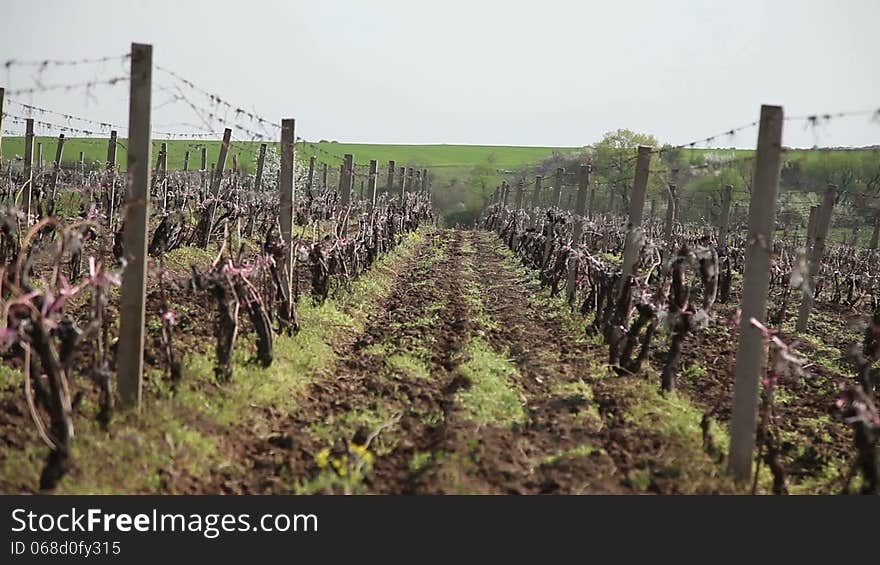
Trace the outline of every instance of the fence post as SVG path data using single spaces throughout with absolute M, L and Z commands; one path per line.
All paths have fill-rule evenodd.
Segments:
M 62 160 L 65 137 L 63 133 L 59 135 L 55 158 L 53 165 L 53 171 L 50 183 L 51 206 L 54 213 L 54 207 L 55 203 L 57 182 L 60 170 L 60 164 Z
M 377 199 L 377 187 L 378 165 L 378 161 L 374 159 L 370 161 L 369 168 L 368 187 L 370 200 L 369 209 L 371 211 L 375 210 Z
M 803 292 L 796 325 L 796 332 L 802 332 L 806 331 L 813 303 L 813 290 L 816 278 L 819 274 L 834 205 L 837 194 L 837 185 L 828 184 L 821 207 L 816 215 L 814 239 L 808 258 L 808 267 L 809 275 L 807 281 L 808 288 Z
M 523 200 L 524 192 L 524 179 L 520 179 L 517 185 L 517 189 L 515 199 L 515 210 L 519 210 L 522 209 Z
M 183 171 L 185 172 L 189 170 L 190 151 L 186 150 L 184 154 Z
M 313 188 L 314 176 L 316 162 L 316 158 L 314 155 L 310 157 L 309 163 L 309 167 L 307 181 L 307 192 L 310 198 L 311 198 Z
M 40 141 L 36 145 L 36 161 L 37 165 L 36 169 L 38 174 L 42 174 L 44 168 L 43 157 L 43 145 Z M 41 184 L 42 187 L 42 181 Z
M 676 211 L 678 199 L 676 192 L 677 188 L 675 184 L 669 184 L 667 192 L 667 205 L 664 232 L 664 240 L 669 243 L 672 239 L 673 229 L 676 216 Z
M 322 192 L 326 192 L 328 189 L 328 164 L 323 162 L 322 167 Z
M 415 172 L 414 184 L 413 187 L 415 192 L 418 192 L 422 190 L 421 170 L 416 169 Z
M 537 208 L 539 204 L 543 178 L 540 174 L 535 177 L 534 187 L 532 195 L 530 208 Z
M 742 298 L 738 348 L 735 360 L 735 377 L 729 460 L 729 469 L 738 483 L 746 483 L 751 476 L 757 417 L 758 390 L 766 355 L 763 334 L 749 322 L 753 318 L 764 324 L 766 317 L 776 204 L 780 170 L 783 117 L 783 107 L 763 105 L 761 111 L 752 192 L 749 207 L 749 219 Z
M 261 143 L 258 156 L 254 185 L 254 190 L 259 191 L 262 186 L 262 179 L 267 148 L 268 147 L 266 143 Z
M 217 206 L 216 198 L 219 196 L 221 184 L 230 145 L 232 129 L 225 127 L 224 134 L 215 168 L 212 173 L 211 184 L 211 195 L 215 200 L 211 203 L 209 217 L 209 222 L 202 247 L 206 248 L 209 243 Z
M 641 243 L 640 231 L 645 203 L 652 148 L 648 146 L 639 146 L 638 150 L 635 175 L 631 199 L 622 267 L 621 288 L 627 288 L 626 279 L 633 274 L 640 253 Z
M 340 164 L 337 187 L 337 193 L 341 196 L 343 189 L 344 184 L 343 181 L 345 174 L 345 164 L 343 159 L 343 163 Z
M 131 44 L 130 105 L 128 135 L 126 203 L 123 238 L 126 266 L 123 272 L 120 297 L 120 321 L 118 355 L 118 373 L 117 382 L 121 406 L 140 409 L 145 321 L 146 272 L 151 154 L 151 114 L 152 45 Z
M 401 178 L 400 181 L 400 193 L 401 203 L 403 202 L 406 190 L 406 167 L 400 167 L 398 172 L 399 172 Z
M 572 230 L 572 248 L 575 250 L 580 243 L 583 232 L 583 226 L 587 203 L 587 195 L 590 179 L 590 175 L 591 169 L 590 165 L 581 165 L 579 171 L 579 179 Z M 580 258 L 577 253 L 573 253 L 570 257 L 568 265 L 567 296 L 569 305 L 573 307 L 575 299 L 577 286 L 577 276 L 579 268 Z
M 116 130 L 111 130 L 108 143 L 106 165 L 106 170 L 110 177 L 110 189 L 108 201 L 109 202 L 108 213 L 108 225 L 112 233 L 114 224 L 114 211 L 116 195 L 116 177 L 117 149 L 118 145 L 117 140 L 118 135 Z
M 344 206 L 348 205 L 351 201 L 351 197 L 353 174 L 353 154 L 345 154 L 342 166 L 341 175 L 341 204 Z
M 421 190 L 424 192 L 428 192 L 428 169 L 426 168 L 422 170 L 422 183 Z
M 393 188 L 394 184 L 394 180 L 396 164 L 392 159 L 388 163 L 387 179 L 386 188 L 386 193 L 390 195 L 394 192 Z
M 408 168 L 407 183 L 406 183 L 408 188 L 411 192 L 414 191 L 414 170 L 412 167 Z
M 560 207 L 561 205 L 561 198 L 563 182 L 563 178 L 565 170 L 561 167 L 556 169 L 554 180 L 554 190 L 552 199 L 551 206 Z
M 5 110 L 5 88 L 0 86 L 0 172 L 3 168 L 2 162 L 3 158 L 2 147 L 2 131 L 3 117 Z
M 721 214 L 719 220 L 719 227 L 718 246 L 721 250 L 726 248 L 727 238 L 729 230 L 730 214 L 733 186 L 731 185 L 727 185 L 723 188 L 722 197 Z
M 290 118 L 282 119 L 281 138 L 281 159 L 279 175 L 279 216 L 281 235 L 284 246 L 283 270 L 286 288 L 286 298 L 288 302 L 288 311 L 292 313 L 293 291 L 293 263 L 294 253 L 293 246 L 294 208 L 294 174 L 295 152 L 295 120 Z
M 22 198 L 22 206 L 25 216 L 25 232 L 30 225 L 31 214 L 30 216 L 32 188 L 34 176 L 33 171 L 34 131 L 34 119 L 26 118 L 26 128 L 24 158 L 24 183 Z

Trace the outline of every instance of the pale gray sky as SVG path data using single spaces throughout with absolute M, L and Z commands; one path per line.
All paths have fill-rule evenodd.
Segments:
M 0 60 L 91 57 L 126 53 L 131 41 L 153 43 L 155 64 L 167 66 L 201 86 L 273 120 L 297 117 L 298 133 L 308 139 L 390 143 L 449 143 L 570 146 L 593 143 L 606 131 L 621 127 L 652 133 L 664 142 L 683 143 L 756 120 L 761 103 L 782 104 L 788 115 L 879 109 L 880 105 L 880 1 L 868 0 L 829 0 L 707 2 L 695 1 L 604 1 L 430 0 L 196 1 L 44 0 L 5 2 L 0 23 Z M 41 93 L 17 99 L 74 114 L 126 124 L 127 86 L 97 90 L 98 102 L 78 93 Z M 794 146 L 880 144 L 880 123 L 860 117 L 836 120 L 815 132 L 794 121 L 786 125 L 785 143 Z M 45 83 L 61 83 L 122 74 L 124 66 L 115 64 L 46 71 Z M 177 102 L 154 111 L 154 128 L 178 130 L 196 120 L 188 106 Z M 0 83 L 10 89 L 31 87 L 33 69 L 0 69 Z M 154 76 L 154 105 L 169 98 L 156 88 L 173 82 L 158 72 Z M 754 130 L 719 145 L 753 146 Z

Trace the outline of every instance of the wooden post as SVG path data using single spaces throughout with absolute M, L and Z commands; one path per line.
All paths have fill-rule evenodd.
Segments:
M 204 238 L 202 247 L 206 248 L 209 243 L 217 206 L 216 199 L 219 197 L 221 184 L 230 146 L 232 130 L 229 128 L 225 128 L 222 142 L 220 148 L 218 159 L 212 174 L 211 185 L 211 195 L 215 200 L 210 207 L 208 231 Z
M 664 240 L 669 243 L 672 239 L 674 223 L 676 218 L 676 211 L 678 199 L 677 192 L 677 188 L 675 184 L 669 184 L 667 192 L 667 205 L 664 232 Z
M 40 141 L 36 145 L 36 169 L 38 174 L 42 174 L 44 169 L 43 156 L 43 145 Z M 42 181 L 41 184 L 42 187 Z
M 352 193 L 353 169 L 353 154 L 346 154 L 345 153 L 341 171 L 341 204 L 344 206 L 348 205 L 351 201 Z
M 378 165 L 378 161 L 374 159 L 370 161 L 369 169 L 368 186 L 370 201 L 369 207 L 370 211 L 374 210 L 377 202 L 377 187 Z
M 761 112 L 752 191 L 749 208 L 749 221 L 742 295 L 738 350 L 735 359 L 735 381 L 732 414 L 729 468 L 737 482 L 746 483 L 751 476 L 757 417 L 758 392 L 766 356 L 763 334 L 749 322 L 753 318 L 761 323 L 765 323 L 768 297 L 776 202 L 780 170 L 783 111 L 782 107 L 764 105 Z
M 565 172 L 564 168 L 557 168 L 554 179 L 554 190 L 551 205 L 552 206 L 560 207 L 561 203 L 561 198 L 564 172 Z
M 2 131 L 3 117 L 5 110 L 5 88 L 0 86 L 0 171 L 2 171 L 3 167 L 2 163 L 3 159 L 2 146 Z
M 730 212 L 732 197 L 732 193 L 733 189 L 732 185 L 726 185 L 723 189 L 722 195 L 721 214 L 719 220 L 719 226 L 718 247 L 721 249 L 726 249 L 727 237 L 729 232 Z
M 386 191 L 389 195 L 393 194 L 394 190 L 393 189 L 396 164 L 394 160 L 390 160 L 388 164 Z
M 294 216 L 294 174 L 295 152 L 295 119 L 288 118 L 282 120 L 281 139 L 281 159 L 279 175 L 279 217 L 282 239 L 285 246 L 283 262 L 283 266 L 289 311 L 292 312 L 293 290 L 293 261 L 294 257 L 293 240 Z
M 622 288 L 626 288 L 625 280 L 634 273 L 634 269 L 640 253 L 641 243 L 640 231 L 645 203 L 652 147 L 639 145 L 638 150 L 634 183 L 631 197 L 629 215 L 622 267 Z
M 421 191 L 423 188 L 421 178 L 421 170 L 415 170 L 414 188 L 416 192 Z
M 185 172 L 189 170 L 190 151 L 186 150 L 184 154 L 183 171 Z
M 204 146 L 200 148 L 200 170 L 204 171 L 208 171 L 207 148 L 208 147 Z
M 33 171 L 34 131 L 34 119 L 27 117 L 26 122 L 25 144 L 24 157 L 24 183 L 21 202 L 21 206 L 25 216 L 25 231 L 29 228 L 31 216 L 30 217 L 32 188 L 34 176 Z
M 116 178 L 117 158 L 118 134 L 116 130 L 111 130 L 108 144 L 106 164 L 106 170 L 110 178 L 109 185 L 109 192 L 108 224 L 112 233 L 115 223 L 114 212 L 116 196 Z
M 524 179 L 520 179 L 517 185 L 517 189 L 515 199 L 515 204 L 514 209 L 518 210 L 522 209 L 523 198 L 524 194 Z
M 422 181 L 421 190 L 424 192 L 428 192 L 428 169 L 426 168 L 422 170 Z
M 531 202 L 531 208 L 536 208 L 539 204 L 543 177 L 540 174 L 535 177 L 534 189 L 533 190 Z
M 591 169 L 590 165 L 581 165 L 579 171 L 579 180 L 573 220 L 572 243 L 572 248 L 576 249 L 580 245 L 583 232 L 583 225 L 585 217 L 587 204 L 587 195 L 589 186 Z M 572 308 L 575 303 L 577 284 L 577 276 L 579 269 L 580 258 L 577 254 L 573 254 L 568 263 L 568 275 L 566 293 L 568 303 Z
M 121 406 L 139 409 L 141 401 L 145 320 L 146 274 L 151 148 L 151 115 L 152 45 L 132 44 L 131 49 L 130 104 L 128 136 L 126 201 L 123 238 L 126 267 L 123 271 L 120 298 L 120 323 L 117 360 L 118 368 L 118 387 Z
M 343 190 L 343 180 L 345 176 L 345 164 L 344 162 L 340 164 L 337 187 L 337 194 L 341 195 Z
M 322 191 L 325 192 L 328 190 L 328 164 L 323 162 L 322 167 Z
M 809 276 L 807 282 L 808 288 L 803 292 L 796 325 L 796 331 L 801 332 L 806 331 L 811 310 L 814 302 L 812 290 L 814 286 L 816 277 L 819 273 L 824 253 L 827 236 L 830 226 L 835 201 L 837 194 L 837 185 L 828 184 L 822 204 L 817 214 L 815 225 L 814 240 L 808 258 L 808 264 Z
M 57 183 L 60 170 L 60 164 L 62 160 L 65 138 L 64 134 L 60 134 L 58 140 L 56 151 L 55 159 L 53 163 L 53 170 L 50 182 L 50 205 L 53 211 L 54 211 Z
M 406 167 L 400 167 L 398 171 L 400 175 L 400 192 L 401 204 L 404 200 L 406 189 L 406 171 L 407 171 Z
M 254 185 L 254 190 L 259 191 L 262 186 L 262 178 L 264 167 L 266 153 L 268 147 L 266 143 L 261 143 L 258 156 Z
M 574 213 L 574 223 L 573 228 L 572 245 L 579 245 L 583 231 L 583 222 L 586 214 L 587 206 L 587 198 L 591 169 L 591 165 L 581 165 L 579 172 L 579 180 Z
M 315 168 L 316 162 L 316 158 L 314 155 L 310 157 L 309 163 L 309 167 L 307 181 L 307 194 L 311 197 L 313 189 L 314 177 Z
M 408 189 L 412 192 L 417 189 L 417 185 L 414 182 L 414 169 L 409 166 L 407 174 L 407 181 L 406 185 Z
M 503 208 L 507 208 L 508 204 L 509 194 L 509 187 L 506 181 L 502 181 L 501 187 L 502 203 Z

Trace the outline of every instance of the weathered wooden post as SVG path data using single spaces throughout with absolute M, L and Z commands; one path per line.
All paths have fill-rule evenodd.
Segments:
M 565 171 L 562 167 L 556 169 L 554 180 L 554 190 L 552 199 L 551 206 L 560 207 L 561 205 L 561 200 L 563 183 L 563 179 Z
M 406 167 L 400 167 L 398 172 L 400 176 L 400 194 L 401 204 L 404 200 L 404 198 L 406 191 Z
M 268 146 L 266 143 L 261 143 L 259 150 L 256 170 L 254 182 L 254 190 L 259 192 L 262 187 L 262 179 L 264 168 L 266 154 Z
M 648 146 L 639 146 L 638 150 L 634 183 L 631 197 L 626 239 L 622 264 L 621 288 L 627 288 L 626 279 L 633 274 L 642 247 L 641 227 L 646 196 L 652 148 Z
M 394 191 L 394 180 L 396 164 L 393 160 L 388 161 L 387 179 L 385 191 L 387 194 L 392 195 Z
M 328 188 L 328 164 L 323 162 L 322 167 L 322 192 L 327 192 Z
M 677 190 L 676 184 L 669 184 L 667 192 L 667 205 L 664 232 L 664 239 L 667 243 L 672 241 L 673 229 L 676 216 L 676 211 L 678 199 L 676 190 Z
M 295 120 L 290 118 L 282 119 L 281 138 L 281 159 L 279 175 L 279 216 L 281 235 L 284 246 L 283 271 L 285 279 L 287 307 L 289 312 L 293 313 L 293 265 L 294 253 L 293 244 L 294 222 L 294 174 L 295 152 Z
M 206 248 L 210 240 L 211 232 L 213 228 L 217 205 L 217 200 L 219 196 L 221 184 L 226 163 L 231 140 L 232 129 L 225 128 L 217 162 L 212 173 L 211 184 L 211 197 L 215 200 L 210 204 L 209 223 L 202 242 L 202 247 Z
M 428 169 L 426 168 L 422 170 L 422 184 L 421 189 L 424 193 L 429 191 L 428 180 Z
M 5 110 L 5 88 L 0 86 L 0 171 L 2 171 L 3 167 L 2 163 L 3 159 L 2 144 L 2 131 L 3 117 Z
M 114 230 L 115 220 L 116 181 L 117 149 L 118 144 L 117 139 L 117 130 L 111 130 L 108 143 L 106 165 L 106 170 L 109 177 L 108 219 L 107 219 L 111 232 Z
M 728 233 L 729 233 L 730 214 L 733 186 L 731 185 L 726 185 L 723 189 L 722 195 L 721 212 L 719 220 L 719 226 L 718 245 L 720 249 L 726 249 Z
M 63 133 L 59 135 L 56 151 L 55 159 L 53 162 L 53 170 L 50 182 L 50 188 L 49 192 L 50 196 L 50 205 L 52 210 L 54 211 L 57 183 L 60 170 L 60 163 L 62 162 L 63 148 L 65 141 L 65 137 Z
M 815 238 L 808 257 L 808 266 L 809 276 L 805 282 L 807 287 L 802 294 L 802 299 L 798 314 L 798 318 L 795 331 L 802 332 L 806 331 L 811 310 L 813 306 L 813 290 L 816 278 L 819 273 L 824 253 L 828 231 L 830 227 L 833 209 L 837 194 L 837 186 L 833 184 L 828 184 L 822 204 L 816 216 L 815 229 Z
M 207 147 L 203 145 L 200 149 L 200 180 L 201 198 L 207 198 L 209 183 L 209 177 L 208 170 Z
M 518 211 L 518 210 L 522 209 L 523 200 L 524 192 L 524 179 L 520 179 L 517 184 L 517 190 L 516 192 L 514 209 Z
M 534 187 L 532 195 L 530 207 L 534 208 L 538 207 L 540 200 L 542 184 L 543 177 L 540 174 L 535 177 Z
M 572 248 L 576 251 L 581 242 L 583 231 L 583 225 L 586 212 L 588 187 L 590 182 L 590 175 L 591 169 L 590 165 L 581 165 L 579 172 L 578 190 L 576 199 L 572 230 Z M 570 257 L 568 264 L 568 274 L 566 294 L 569 306 L 574 308 L 577 286 L 577 277 L 579 269 L 580 257 L 575 251 Z
M 120 402 L 123 407 L 140 408 L 145 324 L 146 271 L 151 153 L 151 115 L 152 46 L 144 44 L 131 44 L 130 104 L 128 136 L 126 200 L 123 239 L 126 267 L 123 271 L 120 298 L 120 323 L 117 362 L 118 368 L 118 386 Z
M 351 198 L 353 175 L 353 154 L 345 154 L 342 166 L 341 175 L 341 205 L 346 206 L 351 202 Z
M 781 159 L 783 115 L 782 107 L 764 105 L 761 110 L 752 192 L 749 207 L 748 232 L 741 307 L 741 317 L 737 355 L 735 359 L 735 378 L 729 461 L 729 468 L 737 482 L 746 483 L 751 476 L 757 417 L 758 390 L 766 358 L 763 334 L 750 323 L 753 318 L 761 323 L 765 323 L 768 297 L 776 202 Z
M 31 221 L 31 200 L 33 180 L 34 180 L 33 169 L 34 135 L 34 119 L 27 117 L 26 122 L 25 144 L 23 170 L 24 174 L 24 185 L 22 195 L 21 206 L 25 216 L 25 231 L 30 227 Z
M 183 169 L 184 172 L 187 172 L 189 169 L 190 151 L 189 150 L 185 150 L 184 156 Z
M 377 187 L 378 165 L 378 161 L 374 159 L 370 161 L 368 183 L 368 189 L 370 201 L 369 202 L 369 210 L 371 211 L 375 210 L 377 199 Z
M 43 144 L 39 141 L 36 145 L 36 169 L 39 175 L 42 175 L 44 169 L 43 158 Z M 39 177 L 42 179 L 42 176 Z M 41 185 L 42 187 L 42 180 Z
M 314 155 L 310 157 L 307 181 L 307 194 L 311 197 L 313 189 L 314 175 L 316 162 L 316 158 Z
M 415 172 L 414 185 L 413 185 L 416 192 L 422 191 L 423 187 L 421 177 L 421 170 L 416 169 Z
M 408 167 L 407 181 L 406 185 L 411 192 L 417 190 L 417 184 L 414 184 L 414 170 L 411 166 L 409 169 Z

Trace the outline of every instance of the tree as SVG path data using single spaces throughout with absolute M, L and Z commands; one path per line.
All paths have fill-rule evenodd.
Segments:
M 620 129 L 604 134 L 603 139 L 594 145 L 594 165 L 596 170 L 595 175 L 600 184 L 605 184 L 609 189 L 620 195 L 625 209 L 629 206 L 629 192 L 632 185 L 635 173 L 637 149 L 638 145 L 658 146 L 658 142 L 653 135 L 635 132 L 627 129 Z

